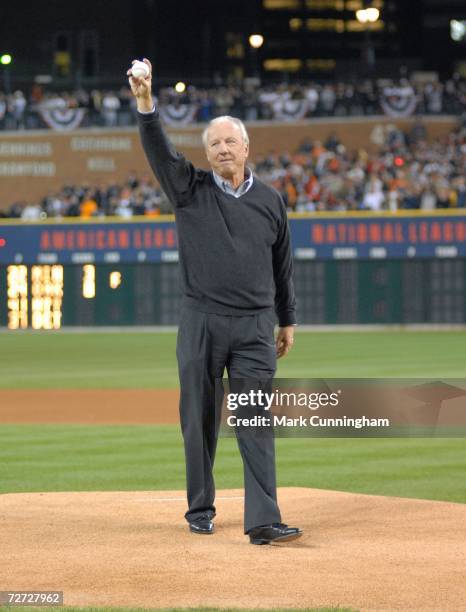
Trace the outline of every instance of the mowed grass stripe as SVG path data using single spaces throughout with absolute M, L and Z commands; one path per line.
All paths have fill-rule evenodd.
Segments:
M 45 491 L 181 490 L 185 487 L 184 456 L 180 431 L 177 426 L 2 425 L 0 429 L 0 492 Z M 278 486 L 296 486 L 466 503 L 466 446 L 463 439 L 322 439 L 301 438 L 297 439 L 276 439 Z M 215 471 L 218 489 L 243 487 L 241 462 L 235 439 L 222 437 L 219 442 Z
M 32 334 L 0 334 L 0 388 L 10 389 L 47 388 L 176 388 L 178 383 L 175 353 L 176 335 L 171 333 L 95 333 L 77 334 L 56 333 Z M 280 361 L 277 376 L 284 378 L 303 377 L 351 378 L 360 377 L 463 377 L 465 372 L 466 350 L 466 332 L 393 332 L 302 332 L 298 329 L 294 348 L 288 357 Z
M 0 388 L 146 388 L 174 388 L 177 384 L 177 374 L 175 356 L 175 334 L 157 333 L 96 333 L 77 334 L 32 334 L 4 334 L 0 336 Z

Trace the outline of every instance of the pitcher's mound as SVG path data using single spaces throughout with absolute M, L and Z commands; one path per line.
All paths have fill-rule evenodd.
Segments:
M 278 491 L 284 521 L 304 529 L 303 538 L 287 545 L 253 546 L 243 534 L 242 523 L 243 502 L 241 490 L 218 491 L 216 533 L 208 536 L 190 534 L 183 518 L 185 500 L 183 491 L 7 494 L 0 497 L 0 589 L 49 590 L 64 591 L 64 605 L 87 606 L 175 607 L 289 607 L 346 606 L 364 610 L 434 610 L 449 611 L 466 609 L 466 505 L 298 488 L 289 488 Z

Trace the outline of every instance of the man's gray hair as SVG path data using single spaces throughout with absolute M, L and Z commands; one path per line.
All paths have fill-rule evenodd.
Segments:
M 204 130 L 202 134 L 202 140 L 204 147 L 207 147 L 207 138 L 210 127 L 217 124 L 225 121 L 229 121 L 237 126 L 240 130 L 243 140 L 247 144 L 249 144 L 249 137 L 245 126 L 243 122 L 238 118 L 227 115 L 223 115 L 212 119 Z

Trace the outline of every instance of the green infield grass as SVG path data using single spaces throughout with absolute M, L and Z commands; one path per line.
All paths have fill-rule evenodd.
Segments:
M 175 388 L 178 382 L 175 355 L 175 334 L 154 332 L 94 333 L 5 333 L 0 335 L 0 388 Z M 459 378 L 464 376 L 466 359 L 466 332 L 415 332 L 401 331 L 365 332 L 306 332 L 297 330 L 294 349 L 287 357 L 279 362 L 278 378 L 315 378 L 427 377 Z
M 183 448 L 179 428 L 174 425 L 94 426 L 72 425 L 1 425 L 0 430 L 0 492 L 55 491 L 183 490 L 185 485 Z M 278 480 L 279 486 L 311 487 L 363 493 L 466 502 L 466 445 L 463 439 L 437 439 L 431 438 L 409 439 L 324 439 L 276 439 Z M 220 438 L 215 471 L 217 488 L 241 488 L 243 484 L 241 462 L 234 438 Z
M 184 490 L 184 458 L 180 433 L 177 426 L 0 425 L 0 492 L 106 490 Z M 446 438 L 390 439 L 334 439 L 298 438 L 277 440 L 278 486 L 299 486 L 377 494 L 466 502 L 466 445 L 463 439 Z M 7 389 L 62 388 L 176 388 L 175 333 L 97 333 L 0 333 L 0 387 Z M 280 364 L 278 377 L 424 377 L 461 378 L 465 372 L 466 332 L 306 332 L 297 330 L 295 348 Z M 242 468 L 235 440 L 223 437 L 220 441 L 216 465 L 217 488 L 242 487 Z

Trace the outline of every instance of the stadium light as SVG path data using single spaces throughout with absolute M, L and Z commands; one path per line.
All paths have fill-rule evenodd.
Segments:
M 184 82 L 180 81 L 176 83 L 174 88 L 177 93 L 184 93 L 186 90 L 186 85 Z
M 264 37 L 260 34 L 253 34 L 249 36 L 249 43 L 252 48 L 257 49 L 258 49 L 263 45 L 264 41 Z
M 358 22 L 363 24 L 367 23 L 367 16 L 366 9 L 360 9 L 356 11 L 356 18 Z
M 5 66 L 11 64 L 12 60 L 12 56 L 10 54 L 6 53 L 4 54 L 2 54 L 0 58 L 0 63 Z
M 372 8 L 367 8 L 366 11 L 367 21 L 370 23 L 374 23 L 379 20 L 380 13 L 379 9 L 378 9 L 374 7 L 370 7 Z
M 362 24 L 370 23 L 374 23 L 379 20 L 380 12 L 376 7 L 372 7 L 365 9 L 360 9 L 356 11 L 356 19 Z

